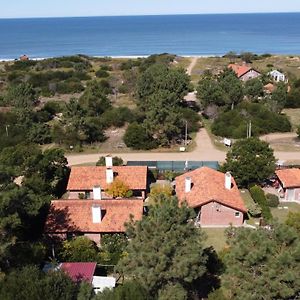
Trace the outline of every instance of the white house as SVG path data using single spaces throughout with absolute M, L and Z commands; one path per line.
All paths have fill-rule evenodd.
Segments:
M 277 70 L 274 70 L 270 72 L 269 71 L 268 75 L 273 78 L 274 81 L 277 82 L 286 82 L 286 78 L 285 75 Z

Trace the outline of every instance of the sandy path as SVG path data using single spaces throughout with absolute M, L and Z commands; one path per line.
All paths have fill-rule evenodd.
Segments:
M 190 75 L 192 74 L 192 71 L 196 64 L 198 60 L 198 59 L 197 57 L 193 57 L 190 64 L 187 68 L 187 74 Z

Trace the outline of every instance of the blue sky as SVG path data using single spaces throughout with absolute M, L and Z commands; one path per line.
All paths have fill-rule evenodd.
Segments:
M 300 0 L 252 0 L 248 1 L 234 0 L 138 0 L 20 0 L 0 0 L 0 18 L 39 17 L 86 16 L 128 15 L 166 14 L 212 13 L 265 12 L 300 12 Z

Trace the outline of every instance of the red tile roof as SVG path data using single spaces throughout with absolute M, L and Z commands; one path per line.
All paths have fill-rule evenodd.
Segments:
M 242 212 L 246 212 L 247 210 L 241 197 L 233 176 L 232 178 L 232 188 L 229 190 L 225 188 L 225 174 L 207 167 L 203 167 L 184 174 L 180 176 L 176 177 L 176 193 L 180 202 L 186 201 L 189 206 L 194 208 L 199 207 L 212 201 L 214 201 Z M 186 193 L 185 190 L 185 177 L 190 177 L 192 181 L 192 188 L 190 192 Z
M 135 220 L 139 220 L 142 218 L 143 210 L 143 200 L 56 200 L 51 202 L 50 210 L 49 211 L 46 222 L 45 232 L 50 233 L 78 232 L 93 233 L 125 232 L 125 228 L 124 223 L 130 221 L 130 215 L 132 215 Z M 102 217 L 101 223 L 93 223 L 92 216 L 92 205 L 98 205 L 101 207 Z
M 238 78 L 239 78 L 251 70 L 252 70 L 252 68 L 248 66 L 244 65 L 230 64 L 229 63 L 228 68 L 231 68 L 236 74 Z
M 284 188 L 291 188 L 300 187 L 300 169 L 296 168 L 292 168 L 290 169 L 286 169 L 278 170 L 275 172 L 277 176 L 281 182 Z
M 92 283 L 94 273 L 95 273 L 96 266 L 96 262 L 73 262 L 69 263 L 65 262 L 67 263 L 62 263 L 60 267 L 67 275 L 69 275 L 72 280 L 76 282 L 83 281 L 88 281 L 88 282 Z
M 100 184 L 101 189 L 105 189 L 109 186 L 106 182 L 106 167 L 100 166 L 95 167 L 93 166 L 84 166 L 80 167 L 72 167 L 68 183 L 67 190 L 76 191 L 88 190 L 92 190 L 94 186 L 99 186 Z M 147 187 L 147 166 L 115 166 L 112 168 L 116 179 L 116 177 L 123 182 L 132 190 L 145 190 Z

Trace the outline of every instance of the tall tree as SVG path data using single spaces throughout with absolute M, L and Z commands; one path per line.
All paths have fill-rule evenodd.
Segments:
M 237 141 L 233 146 L 231 150 L 227 154 L 226 161 L 222 167 L 223 171 L 230 171 L 234 177 L 237 183 L 241 187 L 247 187 L 251 183 L 258 183 L 267 178 L 274 173 L 275 169 L 275 158 L 273 152 L 268 143 L 261 141 L 257 138 L 250 138 Z
M 149 215 L 140 221 L 128 225 L 127 232 L 130 241 L 127 249 L 128 255 L 122 259 L 118 268 L 126 277 L 140 282 L 145 289 L 153 296 L 160 294 L 164 295 L 169 294 L 168 289 L 172 286 L 181 291 L 182 299 L 186 299 L 188 293 L 193 291 L 192 284 L 203 277 L 207 271 L 207 265 L 208 257 L 203 245 L 205 237 L 201 229 L 195 227 L 191 221 L 195 216 L 193 210 L 184 205 L 178 207 L 178 200 L 173 197 L 170 198 L 161 196 L 165 198 L 160 201 L 160 205 L 150 207 Z
M 281 224 L 277 225 L 270 229 L 257 229 L 257 230 L 242 228 L 232 228 L 227 232 L 229 237 L 228 239 L 229 249 L 225 256 L 226 271 L 223 277 L 223 283 L 231 299 L 242 300 L 287 299 L 297 299 L 300 294 L 300 263 L 299 259 L 300 255 L 300 244 L 299 237 L 293 229 Z

